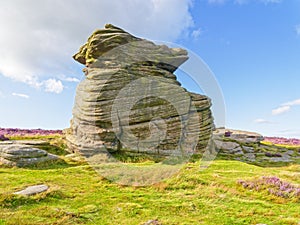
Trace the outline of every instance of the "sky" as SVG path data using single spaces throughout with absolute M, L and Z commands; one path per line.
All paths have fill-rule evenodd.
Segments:
M 213 95 L 215 86 L 209 90 L 197 86 L 190 77 L 201 76 L 197 74 L 190 76 L 179 70 L 176 73 L 180 82 L 188 90 L 208 94 L 212 99 L 217 126 L 258 132 L 266 136 L 300 137 L 300 1 L 296 0 L 121 0 L 88 0 L 84 1 L 78 0 L 13 0 L 0 2 L 1 29 L 0 42 L 0 127 L 40 128 L 47 129 L 61 129 L 69 127 L 69 122 L 72 117 L 72 110 L 77 85 L 84 77 L 82 72 L 83 66 L 73 60 L 72 56 L 87 39 L 94 30 L 103 28 L 105 23 L 111 23 L 122 28 L 136 36 L 158 41 L 172 43 L 188 50 L 201 59 L 213 75 L 220 92 L 224 97 L 220 100 Z M 219 111 L 217 105 L 224 100 L 226 124 L 219 123 Z

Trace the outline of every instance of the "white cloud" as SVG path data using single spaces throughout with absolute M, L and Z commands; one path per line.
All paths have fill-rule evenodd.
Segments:
M 61 81 L 59 80 L 51 79 L 47 79 L 49 80 L 44 81 L 43 85 L 45 86 L 45 91 L 47 92 L 51 92 L 59 94 L 60 93 L 63 91 L 64 87 Z
M 256 123 L 261 124 L 272 124 L 273 122 L 263 119 L 257 119 L 253 121 Z
M 198 39 L 202 33 L 202 29 L 200 28 L 197 29 L 192 31 L 191 35 L 194 39 Z
M 246 0 L 235 0 L 234 3 L 241 5 L 246 4 L 250 1 Z
M 300 99 L 296 99 L 296 100 L 291 101 L 283 104 L 283 106 L 293 106 L 300 105 Z
M 64 78 L 63 80 L 69 82 L 73 82 L 77 83 L 81 81 L 80 80 L 76 78 L 72 77 L 66 77 L 68 78 Z
M 281 104 L 282 105 L 277 108 L 273 110 L 272 111 L 272 115 L 279 115 L 287 112 L 290 111 L 293 106 L 295 106 L 300 105 L 300 99 L 297 99 L 295 100 Z
M 2 32 L 0 36 L 0 47 L 2 54 L 0 54 L 0 74 L 18 81 L 24 82 L 30 85 L 38 88 L 43 86 L 45 80 L 50 79 L 59 79 L 62 73 L 65 77 L 70 77 L 70 74 L 75 74 L 78 68 L 74 68 L 75 65 L 80 66 L 71 57 L 87 39 L 90 34 L 95 30 L 103 27 L 105 23 L 112 23 L 117 26 L 119 26 L 138 36 L 156 40 L 174 41 L 190 29 L 194 25 L 193 20 L 189 10 L 192 5 L 193 0 L 150 0 L 146 1 L 130 0 L 121 0 L 100 1 L 88 0 L 84 1 L 80 0 L 45 0 L 41 1 L 33 0 L 16 0 L 12 1 L 0 1 L 0 14 L 1 16 L 0 25 Z M 48 77 L 50 73 L 53 77 Z
M 279 115 L 287 112 L 291 110 L 290 109 L 291 107 L 286 105 L 285 106 L 281 106 L 273 110 L 272 111 L 272 115 Z
M 295 30 L 298 36 L 299 35 L 300 37 L 300 24 L 299 24 L 295 26 Z
M 22 98 L 28 99 L 30 97 L 28 95 L 19 93 L 12 93 L 13 96 L 16 96 Z

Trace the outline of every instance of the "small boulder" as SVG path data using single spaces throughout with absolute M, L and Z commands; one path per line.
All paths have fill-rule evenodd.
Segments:
M 28 196 L 35 195 L 40 193 L 45 192 L 49 189 L 49 186 L 45 185 L 33 185 L 35 186 L 30 186 L 20 191 L 16 192 L 14 192 L 14 194 L 19 195 Z
M 143 224 L 146 225 L 162 225 L 162 223 L 161 223 L 157 220 L 150 220 L 145 223 Z

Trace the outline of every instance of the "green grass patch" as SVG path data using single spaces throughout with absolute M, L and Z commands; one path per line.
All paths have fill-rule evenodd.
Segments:
M 110 224 L 139 225 L 151 220 L 157 220 L 164 225 L 191 224 L 269 224 L 280 225 L 285 224 L 298 225 L 300 221 L 300 205 L 297 198 L 277 195 L 268 191 L 268 187 L 262 186 L 262 191 L 243 187 L 238 181 L 252 182 L 264 176 L 271 177 L 276 176 L 285 182 L 289 182 L 297 187 L 300 183 L 300 164 L 277 167 L 271 165 L 264 167 L 252 165 L 228 159 L 224 156 L 219 156 L 206 170 L 200 170 L 200 155 L 195 155 L 173 176 L 150 186 L 140 187 L 134 187 L 116 184 L 106 179 L 99 174 L 85 161 L 66 156 L 64 141 L 59 137 L 45 139 L 48 143 L 40 147 L 50 152 L 61 156 L 62 161 L 52 164 L 23 168 L 8 168 L 0 165 L 0 225 L 26 225 L 31 224 L 35 225 L 66 224 Z M 129 165 L 138 166 L 142 169 L 147 166 L 153 165 L 162 159 L 145 155 L 136 155 L 113 153 L 116 158 Z M 50 187 L 47 192 L 27 197 L 14 195 L 13 193 L 29 186 L 38 184 L 45 184 Z M 166 164 L 162 164 L 162 170 Z
M 0 220 L 2 224 L 142 224 L 150 220 L 156 219 L 163 224 L 255 224 L 261 223 L 268 224 L 298 224 L 300 220 L 300 204 L 293 199 L 279 197 L 263 192 L 259 192 L 244 188 L 236 182 L 240 180 L 251 180 L 258 177 L 267 176 L 276 176 L 294 184 L 300 184 L 300 165 L 277 168 L 263 168 L 236 161 L 215 160 L 207 170 L 200 171 L 198 162 L 186 164 L 178 173 L 166 180 L 151 186 L 143 187 L 120 186 L 107 180 L 97 173 L 88 164 L 74 164 L 68 167 L 55 166 L 42 170 L 27 168 L 0 168 L 1 179 L 0 192 Z M 23 197 L 12 195 L 12 193 L 27 186 L 42 183 L 50 186 L 49 191 L 35 196 Z
M 7 137 L 11 140 L 44 140 L 61 139 L 62 137 L 63 136 L 59 134 L 55 134 L 53 135 L 29 135 L 19 136 L 7 135 Z
M 273 142 L 261 141 L 261 144 L 269 146 L 275 146 L 289 149 L 293 150 L 298 149 L 300 150 L 300 146 L 292 145 L 277 144 L 271 143 Z

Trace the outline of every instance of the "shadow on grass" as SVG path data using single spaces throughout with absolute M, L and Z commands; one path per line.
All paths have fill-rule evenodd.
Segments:
M 68 154 L 69 154 L 65 149 L 64 147 L 50 144 L 51 143 L 46 143 L 48 144 L 43 144 L 35 145 L 35 147 L 36 147 L 43 150 L 47 151 L 49 153 L 60 156 L 64 156 Z
M 65 158 L 59 158 L 58 160 L 54 161 L 43 162 L 32 165 L 30 165 L 19 167 L 24 169 L 39 170 L 45 170 L 62 169 L 80 166 L 85 165 L 87 165 L 87 162 L 83 161 L 73 161 L 69 159 Z M 3 164 L 0 164 L 0 168 L 8 168 L 6 169 L 13 168 L 20 168 L 17 166 L 11 166 Z
M 219 154 L 216 159 L 217 160 L 229 160 L 242 162 L 251 165 L 253 165 L 264 168 L 279 167 L 285 167 L 295 165 L 300 165 L 300 158 L 298 161 L 286 162 L 278 161 L 280 162 L 272 162 L 264 160 L 260 160 L 260 159 L 253 161 L 249 161 L 241 159 L 237 159 L 233 156 L 231 156 Z
M 110 154 L 115 158 L 121 162 L 126 163 L 146 163 L 144 162 L 158 163 L 164 161 L 168 162 L 167 157 L 151 154 L 134 153 L 122 152 L 114 152 Z M 215 160 L 228 160 L 239 161 L 247 164 L 252 165 L 258 166 L 263 168 L 272 167 L 284 167 L 294 165 L 300 165 L 300 158 L 298 161 L 288 162 L 281 162 L 283 161 L 276 162 L 272 162 L 265 160 L 258 159 L 254 161 L 249 161 L 241 159 L 237 160 L 235 155 L 231 155 L 219 153 L 216 158 Z M 185 162 L 189 163 L 194 163 L 199 162 L 202 160 L 203 154 L 194 154 Z M 180 162 L 179 160 L 178 162 L 174 162 L 175 164 Z

